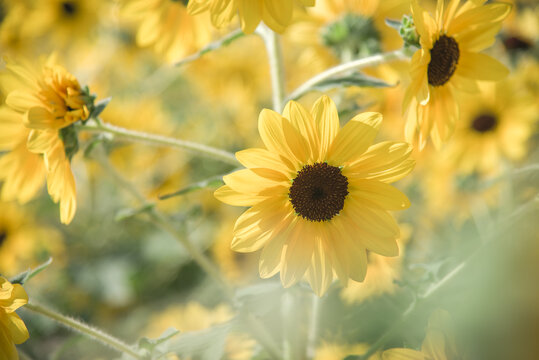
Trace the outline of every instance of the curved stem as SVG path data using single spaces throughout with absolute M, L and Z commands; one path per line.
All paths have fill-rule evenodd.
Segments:
M 378 54 L 364 58 L 344 63 L 336 66 L 316 75 L 301 85 L 288 96 L 288 100 L 293 100 L 298 98 L 307 92 L 314 86 L 323 81 L 334 76 L 354 70 L 358 70 L 367 67 L 378 65 L 392 60 L 403 59 L 407 58 L 403 50 L 394 51 L 382 54 Z
M 268 56 L 272 86 L 273 110 L 279 113 L 283 110 L 285 94 L 285 81 L 283 59 L 280 36 L 266 26 L 262 24 L 257 30 L 263 39 L 265 44 Z
M 119 352 L 129 355 L 136 359 L 142 359 L 142 356 L 132 347 L 120 340 L 98 329 L 92 327 L 79 321 L 61 314 L 45 307 L 34 302 L 30 302 L 22 308 L 46 317 L 55 321 L 69 329 L 76 331 L 92 339 L 100 342 Z
M 77 125 L 77 129 L 86 131 L 111 134 L 118 137 L 159 146 L 167 146 L 193 152 L 206 157 L 211 158 L 236 166 L 241 166 L 232 153 L 205 145 L 197 143 L 179 139 L 127 129 L 99 121 L 92 122 L 94 123 L 89 122 L 84 125 Z

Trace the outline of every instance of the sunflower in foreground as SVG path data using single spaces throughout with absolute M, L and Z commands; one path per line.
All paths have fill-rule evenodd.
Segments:
M 62 223 L 67 224 L 73 219 L 76 208 L 76 196 L 75 183 L 70 164 L 70 159 L 77 149 L 76 135 L 72 125 L 77 121 L 87 119 L 89 115 L 85 97 L 76 78 L 49 58 L 46 63 L 39 67 L 23 62 L 16 64 L 9 61 L 5 70 L 0 76 L 0 87 L 7 96 L 5 102 L 7 106 L 0 109 L 0 129 L 14 136 L 10 137 L 0 137 L 0 148 L 11 150 L 0 159 L 0 179 L 4 180 L 2 199 L 16 199 L 23 203 L 35 195 L 42 181 L 43 169 L 43 161 L 46 175 L 48 191 L 54 202 L 60 203 L 60 216 Z
M 28 302 L 28 297 L 22 286 L 18 284 L 12 284 L 6 279 L 0 276 L 0 359 L 5 360 L 18 360 L 19 358 L 15 345 L 25 342 L 29 337 L 28 331 L 24 323 L 21 319 L 14 311 Z
M 243 32 L 248 34 L 253 33 L 257 26 L 262 21 L 273 30 L 281 34 L 292 21 L 296 1 L 303 6 L 314 6 L 316 0 L 214 0 L 190 0 L 188 6 L 188 11 L 194 15 L 207 11 L 211 12 L 211 18 L 213 25 L 219 28 L 228 25 L 236 14 L 238 14 Z
M 460 7 L 460 0 L 451 0 L 444 8 L 444 0 L 438 0 L 436 13 L 434 18 L 414 0 L 412 4 L 413 19 L 420 38 L 420 49 L 413 55 L 410 70 L 412 81 L 407 90 L 404 98 L 403 109 L 407 112 L 406 137 L 410 142 L 417 138 L 420 151 L 425 147 L 429 135 L 437 148 L 451 136 L 458 118 L 458 107 L 454 91 L 477 92 L 477 81 L 499 81 L 508 74 L 508 69 L 497 60 L 480 52 L 494 43 L 496 34 L 499 30 L 502 22 L 509 14 L 511 5 L 503 3 L 490 3 L 483 6 L 484 1 L 468 1 Z
M 399 251 L 396 239 L 399 235 L 399 227 L 387 210 L 402 210 L 410 205 L 408 198 L 401 192 L 389 184 L 404 177 L 412 170 L 414 163 L 409 157 L 412 149 L 408 143 L 384 142 L 371 146 L 381 124 L 382 115 L 374 112 L 358 114 L 341 129 L 336 106 L 329 97 L 324 96 L 317 100 L 310 112 L 294 100 L 288 103 L 282 115 L 267 109 L 262 111 L 259 118 L 259 132 L 266 149 L 249 149 L 236 153 L 236 157 L 247 168 L 223 177 L 225 184 L 214 193 L 218 199 L 231 205 L 252 207 L 239 217 L 235 225 L 232 249 L 239 252 L 253 252 L 261 249 L 259 271 L 262 278 L 268 278 L 279 272 L 284 286 L 289 287 L 304 277 L 320 297 L 333 281 L 334 272 L 345 287 L 349 278 L 358 281 L 364 280 L 367 269 L 367 250 L 386 256 L 397 256 Z

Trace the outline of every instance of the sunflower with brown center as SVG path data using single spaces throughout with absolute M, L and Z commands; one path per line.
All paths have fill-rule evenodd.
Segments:
M 388 211 L 406 209 L 410 202 L 404 194 L 389 184 L 407 175 L 415 164 L 409 158 L 411 146 L 405 143 L 387 142 L 372 145 L 381 123 L 382 115 L 374 112 L 358 114 L 340 130 L 337 108 L 330 98 L 323 96 L 314 105 L 310 112 L 301 105 L 293 101 L 288 103 L 282 115 L 266 109 L 261 112 L 259 119 L 259 132 L 266 149 L 249 149 L 236 153 L 236 157 L 247 168 L 223 177 L 226 185 L 216 191 L 215 196 L 220 200 L 231 205 L 252 207 L 237 219 L 231 248 L 239 252 L 250 252 L 261 250 L 259 271 L 262 278 L 269 278 L 279 272 L 284 286 L 289 287 L 304 277 L 318 295 L 322 295 L 333 281 L 334 273 L 345 286 L 349 279 L 363 281 L 367 270 L 366 249 L 384 256 L 397 256 L 399 251 L 396 240 L 399 235 L 399 227 Z
M 414 22 L 419 35 L 421 48 L 413 55 L 411 71 L 412 80 L 406 92 L 403 105 L 407 117 L 406 136 L 408 141 L 418 140 L 420 150 L 424 148 L 429 135 L 437 148 L 451 136 L 458 118 L 458 104 L 455 98 L 455 91 L 477 92 L 477 80 L 490 81 L 502 80 L 508 73 L 507 68 L 495 59 L 479 52 L 493 44 L 495 36 L 511 9 L 510 4 L 500 3 L 491 3 L 483 6 L 484 1 L 468 1 L 460 7 L 460 0 L 450 0 L 446 8 L 444 0 L 438 0 L 435 18 L 428 13 L 414 0 L 412 6 Z

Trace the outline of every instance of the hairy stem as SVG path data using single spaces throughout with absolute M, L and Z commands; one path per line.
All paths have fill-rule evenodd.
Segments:
M 283 109 L 284 105 L 285 91 L 285 77 L 283 61 L 282 48 L 280 36 L 266 26 L 262 24 L 257 30 L 263 39 L 266 47 L 269 62 L 272 88 L 273 110 L 280 113 Z
M 327 79 L 353 70 L 357 70 L 368 67 L 374 66 L 394 60 L 401 59 L 406 59 L 407 57 L 401 49 L 387 53 L 374 55 L 364 58 L 344 63 L 336 66 L 316 75 L 301 85 L 288 96 L 288 100 L 293 100 L 299 98 L 310 90 L 314 86 Z
M 236 166 L 241 166 L 232 153 L 205 145 L 194 142 L 153 134 L 128 129 L 98 121 L 89 122 L 84 125 L 79 125 L 76 127 L 80 130 L 101 133 L 107 133 L 125 139 L 149 144 L 159 146 L 166 146 L 185 150 L 210 158 L 214 159 Z
M 22 308 L 41 315 L 53 320 L 71 330 L 76 331 L 117 351 L 128 355 L 136 359 L 142 359 L 142 357 L 135 349 L 124 342 L 96 328 L 90 326 L 82 322 L 66 316 L 54 311 L 34 302 L 30 302 Z

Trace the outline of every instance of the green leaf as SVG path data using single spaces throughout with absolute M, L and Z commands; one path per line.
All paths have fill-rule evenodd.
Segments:
M 51 256 L 48 260 L 37 267 L 33 269 L 30 269 L 15 276 L 10 280 L 11 283 L 16 284 L 20 284 L 22 285 L 39 273 L 44 270 L 51 264 L 53 260 Z
M 94 104 L 90 114 L 89 118 L 97 118 L 103 111 L 112 99 L 112 97 L 108 97 L 108 98 L 103 99 Z
M 192 184 L 177 191 L 173 193 L 158 196 L 160 200 L 163 200 L 178 196 L 184 195 L 191 192 L 202 189 L 207 188 L 216 188 L 224 184 L 222 180 L 222 176 L 214 177 Z
M 145 337 L 141 338 L 138 343 L 138 349 L 145 353 L 145 356 L 150 359 L 158 359 L 171 351 L 166 349 L 166 343 L 174 337 L 180 333 L 180 331 L 176 329 L 171 327 L 166 330 L 158 338 L 154 339 L 149 338 Z

